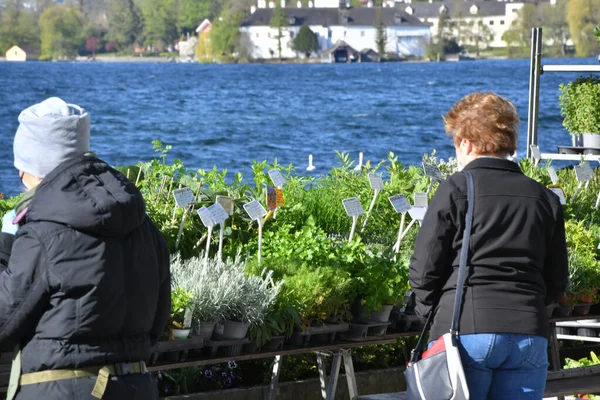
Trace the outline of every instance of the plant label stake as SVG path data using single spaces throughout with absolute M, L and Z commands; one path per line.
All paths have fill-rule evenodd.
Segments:
M 534 144 L 530 145 L 531 154 L 534 161 L 534 165 L 537 167 L 542 158 L 540 150 L 538 146 Z
M 419 192 L 415 192 L 414 195 L 414 207 L 420 207 L 427 208 L 428 206 L 428 197 L 427 193 Z
M 558 187 L 549 187 L 549 190 L 556 194 L 559 198 L 561 206 L 562 205 L 566 205 L 566 198 L 562 188 Z
M 234 200 L 232 197 L 220 195 L 216 195 L 216 202 L 220 204 L 222 206 L 229 216 L 233 216 L 234 212 Z
M 259 234 L 258 247 L 258 262 L 260 263 L 261 259 L 262 243 L 262 238 L 263 224 L 264 222 L 262 218 L 268 213 L 261 204 L 256 200 L 252 201 L 252 202 L 244 204 L 244 208 L 251 220 L 258 222 L 259 229 L 258 236 Z
M 389 201 L 390 201 L 394 209 L 397 213 L 401 214 L 401 221 L 398 235 L 398 239 L 393 248 L 393 249 L 397 254 L 399 251 L 402 236 L 404 229 L 406 213 L 412 208 L 404 195 L 401 194 L 393 196 L 389 197 Z
M 180 225 L 176 241 L 176 247 L 177 249 L 183 232 L 184 224 L 188 211 L 191 206 L 195 204 L 195 200 L 193 192 L 190 188 L 184 188 L 173 191 L 176 203 L 176 207 L 174 210 L 174 216 L 177 208 L 184 208 L 184 213 Z
M 384 189 L 384 183 L 381 174 L 374 174 L 376 173 L 368 175 L 370 186 L 374 191 L 374 195 L 370 205 L 365 219 L 363 223 L 362 230 L 363 232 L 365 228 L 370 215 L 376 203 L 377 198 L 379 193 Z
M 273 170 L 269 171 L 268 174 L 272 181 L 275 187 L 279 188 L 283 188 L 286 182 L 285 178 L 283 176 L 279 170 Z
M 222 255 L 225 222 L 229 216 L 225 209 L 218 203 L 216 203 L 207 208 L 210 213 L 211 213 L 214 223 L 220 225 L 219 240 L 218 254 L 218 258 L 221 259 Z
M 353 238 L 355 231 L 358 219 L 359 216 L 365 213 L 361 203 L 359 199 L 355 197 L 351 198 L 342 200 L 343 205 L 348 216 L 353 218 L 352 226 L 349 237 L 349 242 L 351 242 Z
M 283 198 L 282 189 L 286 182 L 285 178 L 283 176 L 279 170 L 272 170 L 268 172 L 268 173 L 275 187 L 276 195 L 276 206 L 273 211 L 273 218 L 276 219 L 278 208 L 283 205 Z
M 559 178 L 556 171 L 552 166 L 548 167 L 548 172 L 549 174 L 553 185 L 555 185 L 558 183 L 559 179 Z
M 442 181 L 442 177 L 441 172 L 438 166 L 437 165 L 422 163 L 423 168 L 426 176 L 430 178 L 430 184 L 426 193 L 429 194 L 435 183 L 436 182 L 440 182 Z
M 572 204 L 576 199 L 585 182 L 587 188 L 588 183 L 593 177 L 593 172 L 590 166 L 587 162 L 583 162 L 575 167 L 575 171 L 576 177 L 579 183 L 579 184 L 571 200 Z
M 203 206 L 196 211 L 200 218 L 202 222 L 208 230 L 208 234 L 206 247 L 205 254 L 205 261 L 208 257 L 212 237 L 212 233 L 215 223 L 213 216 L 209 209 Z

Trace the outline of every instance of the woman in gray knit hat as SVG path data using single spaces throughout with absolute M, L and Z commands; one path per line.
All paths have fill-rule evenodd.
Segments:
M 14 164 L 27 191 L 13 212 L 4 217 L 0 242 L 0 346 L 3 351 L 15 350 L 8 398 L 57 400 L 76 399 L 158 399 L 156 385 L 145 366 L 154 345 L 165 328 L 170 312 L 170 282 L 168 249 L 162 235 L 146 214 L 144 199 L 136 187 L 121 174 L 89 152 L 90 118 L 86 110 L 57 98 L 50 98 L 23 111 L 19 117 L 20 124 L 14 140 Z

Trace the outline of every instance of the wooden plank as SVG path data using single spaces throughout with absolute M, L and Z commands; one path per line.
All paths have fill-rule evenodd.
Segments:
M 585 316 L 576 316 L 564 317 L 550 318 L 549 323 L 555 322 L 565 322 L 578 321 L 582 321 L 596 319 L 600 319 L 600 315 L 587 315 Z
M 419 332 L 408 332 L 402 333 L 391 334 L 381 337 L 374 337 L 372 340 L 363 342 L 352 342 L 348 341 L 336 342 L 329 345 L 312 345 L 294 348 L 284 349 L 273 351 L 265 351 L 241 355 L 236 357 L 203 358 L 196 358 L 178 363 L 165 363 L 147 367 L 149 371 L 155 371 L 197 366 L 200 365 L 224 363 L 230 361 L 241 361 L 274 357 L 278 355 L 284 356 L 302 354 L 319 351 L 328 351 L 373 345 L 390 344 L 395 344 L 397 340 L 405 337 L 416 336 L 420 334 Z
M 364 395 L 356 397 L 355 400 L 406 400 L 408 399 L 407 394 L 406 392 L 398 392 L 394 393 L 386 393 L 380 394 Z
M 549 371 L 547 377 L 548 381 L 568 378 L 583 377 L 583 376 L 598 375 L 597 379 L 600 379 L 600 365 L 595 365 L 593 366 L 569 369 L 566 369 L 558 371 Z
M 589 376 L 584 377 L 572 378 L 547 381 L 545 392 L 545 397 L 566 396 L 576 394 L 587 394 L 600 392 L 600 376 L 594 378 Z

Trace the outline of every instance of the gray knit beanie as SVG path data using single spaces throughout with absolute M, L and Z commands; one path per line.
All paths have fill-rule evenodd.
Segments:
M 14 139 L 14 165 L 17 169 L 30 174 L 39 178 L 43 178 L 54 169 L 66 160 L 80 156 L 89 151 L 90 135 L 90 116 L 84 109 L 76 105 L 68 104 L 60 98 L 52 97 L 21 112 L 18 119 L 20 123 Z

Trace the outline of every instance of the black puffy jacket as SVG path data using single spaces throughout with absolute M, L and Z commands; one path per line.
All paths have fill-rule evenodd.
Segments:
M 120 173 L 92 155 L 87 155 L 64 163 L 49 174 L 37 188 L 26 214 L 26 221 L 19 229 L 12 245 L 12 252 L 2 249 L 0 255 L 10 253 L 8 267 L 0 273 L 0 346 L 4 351 L 16 344 L 22 345 L 22 372 L 27 373 L 46 370 L 96 366 L 129 361 L 148 361 L 153 346 L 165 328 L 170 312 L 170 279 L 168 250 L 163 236 L 145 213 L 145 202 L 137 188 Z M 18 398 L 71 399 L 89 399 L 95 378 L 84 378 L 23 387 Z M 134 398 L 122 391 L 115 391 L 119 379 L 113 377 L 104 398 Z M 141 392 L 152 389 L 152 379 L 134 383 Z M 4 236 L 0 243 L 11 242 Z
M 568 266 L 563 211 L 557 196 L 548 189 L 524 175 L 516 163 L 504 159 L 481 157 L 468 164 L 464 169 L 471 171 L 474 178 L 474 212 L 469 253 L 467 278 L 459 329 L 461 334 L 486 333 L 509 333 L 535 335 L 548 337 L 550 328 L 544 305 L 563 295 L 568 279 Z M 434 340 L 450 330 L 467 205 L 466 176 L 458 172 L 441 183 L 428 209 L 417 238 L 410 266 L 410 282 L 417 299 L 416 313 L 426 317 L 432 306 L 437 305 L 430 337 Z

